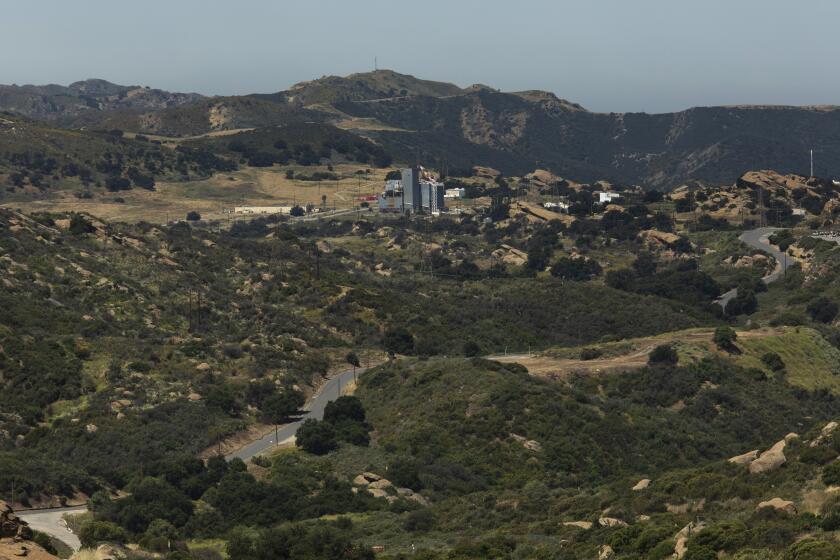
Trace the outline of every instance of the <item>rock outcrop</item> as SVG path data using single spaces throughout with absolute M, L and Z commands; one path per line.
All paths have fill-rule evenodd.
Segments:
M 778 442 L 769 449 L 764 452 L 756 459 L 749 464 L 750 473 L 756 474 L 773 471 L 778 468 L 786 462 L 786 458 L 783 451 L 786 445 L 785 439 Z
M 770 508 L 792 515 L 797 515 L 797 510 L 793 502 L 781 499 L 778 496 L 769 500 L 761 502 L 756 506 L 756 511 L 758 511 L 766 508 Z
M 31 541 L 33 534 L 27 523 L 17 517 L 7 503 L 0 501 L 0 560 L 16 560 L 23 558 L 30 560 L 57 560 L 55 556 L 49 553 L 37 544 Z
M 730 463 L 742 465 L 749 465 L 758 458 L 759 450 L 753 450 L 744 454 L 732 457 L 728 459 L 729 464 Z
M 628 526 L 626 522 L 620 519 L 609 517 L 602 517 L 598 519 L 598 524 L 602 527 L 623 527 Z
M 353 484 L 357 486 L 364 487 L 366 491 L 375 497 L 385 499 L 391 504 L 401 497 L 415 502 L 424 506 L 429 506 L 428 500 L 420 494 L 408 488 L 402 488 L 394 486 L 392 482 L 379 475 L 369 472 L 365 472 L 356 476 L 353 480 Z

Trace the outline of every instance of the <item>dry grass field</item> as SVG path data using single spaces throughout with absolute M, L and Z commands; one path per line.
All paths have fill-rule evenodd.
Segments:
M 154 192 L 141 189 L 99 195 L 92 199 L 77 199 L 71 191 L 56 191 L 50 198 L 31 201 L 10 201 L 2 205 L 27 211 L 81 211 L 108 220 L 159 223 L 185 218 L 187 212 L 198 211 L 204 220 L 229 219 L 224 210 L 237 206 L 288 206 L 296 204 L 320 206 L 326 196 L 326 208 L 339 210 L 359 207 L 359 196 L 377 195 L 383 189 L 385 177 L 389 169 L 377 169 L 348 164 L 335 165 L 333 172 L 339 180 L 309 181 L 287 178 L 286 174 L 290 169 L 297 175 L 311 175 L 317 172 L 328 172 L 327 166 L 276 166 L 269 168 L 243 168 L 234 172 L 217 174 L 209 179 L 185 182 L 158 182 Z

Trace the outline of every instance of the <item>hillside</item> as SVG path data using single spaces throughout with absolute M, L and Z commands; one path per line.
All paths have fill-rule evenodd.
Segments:
M 423 80 L 386 69 L 343 77 L 331 76 L 297 84 L 288 90 L 270 94 L 204 98 L 90 81 L 68 86 L 4 86 L 0 92 L 0 109 L 51 120 L 73 129 L 85 125 L 172 136 L 191 136 L 216 131 L 304 122 L 333 123 L 376 140 L 400 162 L 421 159 L 460 168 L 482 165 L 498 168 L 508 175 L 522 175 L 536 168 L 546 168 L 559 175 L 581 181 L 609 180 L 621 184 L 640 183 L 660 188 L 673 188 L 688 180 L 730 185 L 748 169 L 774 169 L 784 174 L 800 172 L 807 167 L 807 150 L 816 147 L 821 176 L 840 175 L 840 165 L 824 155 L 839 149 L 835 132 L 840 124 L 840 112 L 834 107 L 742 106 L 695 108 L 668 114 L 625 113 L 594 113 L 548 92 L 531 91 L 503 93 L 481 85 L 463 89 L 452 84 Z
M 140 86 L 122 86 L 98 79 L 90 79 L 63 86 L 53 84 L 44 86 L 26 85 L 0 85 L 0 110 L 10 111 L 28 117 L 56 122 L 61 125 L 81 126 L 87 123 L 95 124 L 102 119 L 102 115 L 117 111 L 134 112 L 159 110 L 189 104 L 200 100 L 203 96 L 193 93 L 176 93 Z
M 840 111 L 833 108 L 762 107 L 721 107 L 697 108 L 673 114 L 603 114 L 589 112 L 547 94 L 539 98 L 483 90 L 448 99 L 420 98 L 396 99 L 386 103 L 340 103 L 336 106 L 350 115 L 367 117 L 411 132 L 376 132 L 376 137 L 400 159 L 418 150 L 428 158 L 446 159 L 452 166 L 491 165 L 515 176 L 542 166 L 560 175 L 583 181 L 605 179 L 624 184 L 638 183 L 668 189 L 692 178 L 718 184 L 731 183 L 747 169 L 775 169 L 785 174 L 806 169 L 808 150 L 813 143 L 828 151 L 837 147 L 835 131 L 840 124 Z M 820 171 L 829 176 L 840 173 L 840 169 L 826 158 Z

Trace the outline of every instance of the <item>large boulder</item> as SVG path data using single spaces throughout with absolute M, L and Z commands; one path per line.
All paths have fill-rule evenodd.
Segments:
M 792 515 L 797 515 L 797 510 L 793 502 L 781 499 L 778 496 L 769 500 L 761 502 L 756 506 L 756 512 L 766 508 L 770 508 Z
M 588 530 L 592 528 L 593 523 L 590 521 L 568 521 L 563 523 L 564 526 L 576 527 L 584 530 Z
M 674 537 L 675 543 L 675 550 L 674 555 L 678 560 L 684 557 L 688 550 L 688 542 L 690 538 L 700 532 L 705 528 L 705 524 L 702 522 L 697 523 L 693 522 L 689 522 L 686 526 L 681 529 Z
M 598 560 L 611 560 L 615 557 L 615 553 L 613 549 L 610 545 L 604 544 L 606 545 L 602 545 L 599 551 Z
M 824 443 L 829 440 L 834 432 L 838 427 L 838 423 L 834 421 L 831 421 L 824 426 L 821 431 L 820 435 L 816 438 L 810 443 L 810 447 L 816 447 Z
M 787 461 L 783 451 L 786 445 L 785 439 L 778 442 L 772 447 L 761 454 L 757 459 L 750 463 L 749 468 L 751 474 L 756 474 L 773 471 L 780 467 Z
M 599 526 L 607 528 L 618 527 L 623 527 L 628 526 L 626 522 L 620 519 L 609 517 L 602 517 L 598 519 Z
M 753 450 L 744 454 L 732 457 L 728 459 L 728 462 L 735 464 L 744 465 L 749 465 L 758 458 L 759 452 L 758 450 Z
M 634 491 L 642 491 L 646 489 L 650 486 L 651 480 L 649 479 L 640 479 L 642 480 L 638 481 L 636 485 L 632 487 L 633 492 Z

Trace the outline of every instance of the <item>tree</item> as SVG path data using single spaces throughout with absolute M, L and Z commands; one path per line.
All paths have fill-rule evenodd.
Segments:
M 358 422 L 364 422 L 366 418 L 366 414 L 362 404 L 358 397 L 352 396 L 342 396 L 334 401 L 327 403 L 324 412 L 324 421 L 334 425 L 346 420 L 350 420 Z
M 294 217 L 300 217 L 305 215 L 305 211 L 300 205 L 296 205 L 292 207 L 290 211 L 290 215 Z
M 414 336 L 403 327 L 396 327 L 386 330 L 383 343 L 387 351 L 394 354 L 409 354 L 413 352 L 414 346 Z
M 551 275 L 565 280 L 580 281 L 586 281 L 598 276 L 602 273 L 602 269 L 597 261 L 580 257 L 576 258 L 563 257 L 556 262 L 550 269 Z
M 649 364 L 662 364 L 673 365 L 678 363 L 678 355 L 675 349 L 669 343 L 655 347 L 649 354 Z
M 823 323 L 832 323 L 838 314 L 838 304 L 825 297 L 821 297 L 809 303 L 806 310 L 813 320 Z
M 74 235 L 82 235 L 94 232 L 95 230 L 94 226 L 80 214 L 73 214 L 70 221 L 69 232 Z
M 272 424 L 281 424 L 297 413 L 306 400 L 300 391 L 288 390 L 281 393 L 275 393 L 266 397 L 261 407 L 262 417 L 265 422 Z
M 743 290 L 739 289 L 737 295 L 727 303 L 725 310 L 725 314 L 730 317 L 732 317 L 743 314 L 751 314 L 756 311 L 758 303 L 755 294 L 752 290 Z
M 645 252 L 638 255 L 632 266 L 635 272 L 640 276 L 651 276 L 655 274 L 657 269 L 657 263 L 655 257 L 650 253 Z
M 337 444 L 335 431 L 333 427 L 330 423 L 313 419 L 308 419 L 301 425 L 297 431 L 296 440 L 296 445 L 305 451 L 317 455 L 324 455 L 337 448 Z
M 766 352 L 761 358 L 762 362 L 769 368 L 776 373 L 785 369 L 785 365 L 783 360 L 779 354 L 775 352 Z
M 196 211 L 189 211 L 186 216 L 186 220 L 191 221 L 197 221 L 201 220 L 201 214 Z
M 469 340 L 464 343 L 463 352 L 466 357 L 472 357 L 479 356 L 481 352 L 481 348 L 475 341 Z
M 719 349 L 726 350 L 730 350 L 734 348 L 734 344 L 737 339 L 737 334 L 731 327 L 725 326 L 716 327 L 713 337 L 713 341 Z
M 107 521 L 92 521 L 85 524 L 80 531 L 79 538 L 83 546 L 87 548 L 94 548 L 97 544 L 105 542 L 122 544 L 128 542 L 128 536 L 124 529 L 114 523 Z
M 354 378 L 355 380 L 355 372 L 356 368 L 361 366 L 361 364 L 358 355 L 354 352 L 350 351 L 346 356 L 346 362 L 352 366 L 353 366 Z

